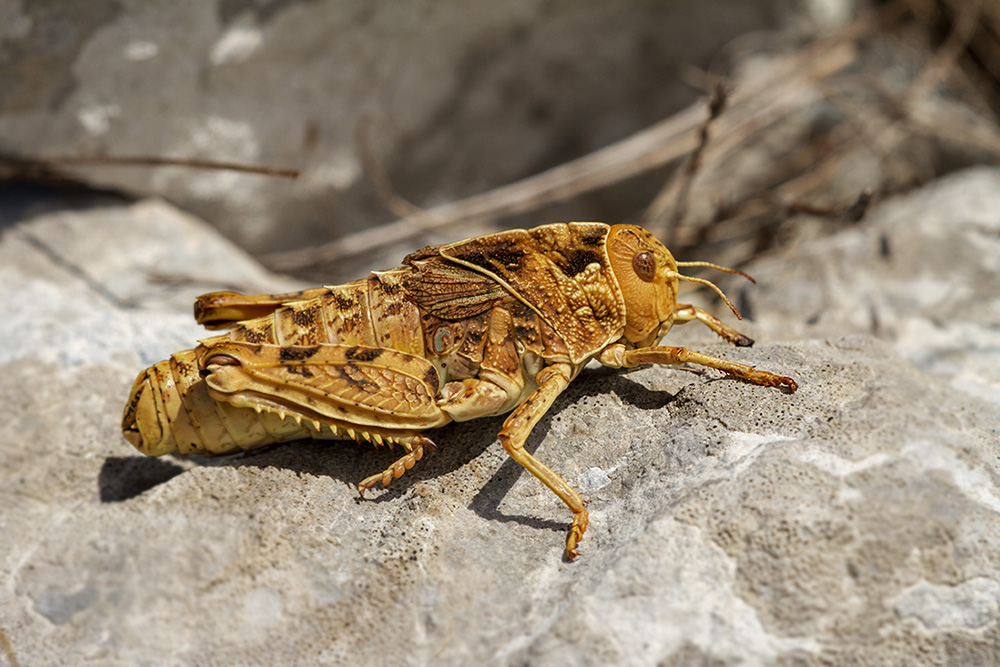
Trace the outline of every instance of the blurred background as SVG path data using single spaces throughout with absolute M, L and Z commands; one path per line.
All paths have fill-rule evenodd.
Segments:
M 1000 639 L 1000 226 L 1000 0 L 464 0 L 0 0 L 0 542 L 0 664 L 236 664 L 996 664 Z M 357 504 L 354 484 L 396 458 L 366 446 L 289 445 L 248 457 L 143 459 L 121 438 L 121 413 L 137 371 L 207 335 L 190 317 L 194 296 L 221 288 L 264 293 L 343 282 L 395 265 L 417 248 L 503 229 L 572 220 L 642 223 L 680 258 L 745 267 L 760 284 L 711 273 L 748 318 L 738 325 L 713 293 L 696 300 L 759 341 L 752 350 L 731 348 L 697 325 L 670 332 L 669 342 L 796 377 L 795 396 L 683 370 L 585 371 L 541 421 L 527 447 L 587 494 L 594 517 L 578 563 L 561 561 L 568 513 L 553 495 L 507 456 L 495 438 L 501 418 L 451 425 L 440 432 L 441 450 L 371 502 Z M 197 167 L 200 160 L 267 167 L 271 175 Z
M 21 196 L 29 186 L 100 189 L 130 198 L 158 196 L 200 217 L 273 269 L 315 282 L 335 283 L 359 277 L 369 268 L 390 268 L 413 248 L 507 228 L 570 220 L 637 222 L 654 230 L 677 255 L 739 265 L 765 251 L 857 224 L 871 203 L 970 164 L 997 164 L 1000 57 L 1000 3 L 995 0 L 844 0 L 492 1 L 228 0 L 170 2 L 2 0 L 0 15 L 0 197 Z M 139 156 L 232 162 L 296 170 L 298 179 L 192 168 L 101 164 L 104 160 Z M 706 126 L 712 95 L 721 103 L 718 117 Z

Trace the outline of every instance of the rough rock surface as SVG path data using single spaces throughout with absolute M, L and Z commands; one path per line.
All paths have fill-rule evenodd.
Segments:
M 866 331 L 890 343 L 896 352 L 954 389 L 1000 404 L 1000 176 L 995 168 L 979 168 L 961 172 L 915 194 L 886 203 L 863 225 L 755 265 L 754 277 L 770 289 L 744 290 L 742 303 L 762 315 L 758 332 L 764 340 L 795 339 Z
M 797 378 L 801 389 L 792 395 L 686 369 L 586 370 L 540 423 L 527 447 L 578 486 L 590 500 L 591 522 L 577 562 L 566 562 L 561 551 L 570 514 L 551 493 L 507 458 L 495 440 L 500 418 L 449 426 L 434 434 L 442 448 L 381 494 L 359 502 L 352 484 L 391 461 L 392 454 L 349 443 L 301 443 L 228 459 L 142 459 L 121 439 L 117 422 L 131 382 L 139 369 L 200 337 L 187 312 L 194 294 L 231 282 L 262 288 L 272 280 L 212 231 L 158 202 L 96 205 L 76 210 L 25 216 L 1 236 L 0 397 L 7 417 L 0 422 L 0 628 L 21 664 L 347 663 L 356 664 L 638 664 L 995 663 L 1000 657 L 1000 410 L 989 392 L 956 391 L 955 378 L 968 371 L 994 393 L 998 384 L 978 356 L 994 354 L 999 289 L 995 289 L 1000 223 L 1000 170 L 964 172 L 877 208 L 864 226 L 751 266 L 761 285 L 749 292 L 759 344 L 748 350 L 721 345 L 695 324 L 678 330 L 676 341 Z M 881 322 L 907 322 L 916 332 L 949 327 L 968 336 L 932 354 L 955 363 L 930 365 L 911 353 L 920 337 L 891 336 L 862 317 L 874 302 Z M 829 286 L 839 276 L 850 276 L 855 300 Z M 942 287 L 907 300 L 906 282 Z M 197 284 L 149 280 L 156 274 L 186 275 Z M 827 267 L 782 277 L 781 266 Z

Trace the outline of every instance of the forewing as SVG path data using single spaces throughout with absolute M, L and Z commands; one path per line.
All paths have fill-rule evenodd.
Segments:
M 409 298 L 423 310 L 443 320 L 456 321 L 473 317 L 482 313 L 512 296 L 494 277 L 455 263 L 440 256 L 411 260 L 412 270 L 403 281 L 404 288 Z M 408 261 L 417 255 L 407 257 Z

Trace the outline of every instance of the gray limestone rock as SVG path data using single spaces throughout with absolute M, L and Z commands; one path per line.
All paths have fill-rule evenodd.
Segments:
M 591 522 L 576 563 L 562 556 L 570 514 L 557 498 L 506 456 L 495 439 L 502 418 L 452 425 L 432 433 L 441 448 L 387 489 L 361 502 L 353 485 L 394 459 L 391 453 L 352 443 L 298 443 L 224 459 L 142 458 L 122 440 L 117 422 L 137 371 L 205 335 L 189 318 L 194 295 L 236 283 L 258 291 L 295 287 L 267 274 L 206 226 L 160 202 L 113 203 L 25 216 L 1 236 L 0 396 L 6 418 L 0 421 L 0 626 L 20 664 L 350 663 L 355 664 L 644 664 L 993 663 L 1000 659 L 1000 409 L 989 393 L 956 390 L 957 369 L 969 369 L 995 391 L 988 364 L 999 292 L 990 290 L 1000 208 L 1000 171 L 967 171 L 875 209 L 866 225 L 750 266 L 760 285 L 748 293 L 759 343 L 751 349 L 727 347 L 694 323 L 667 340 L 794 377 L 801 387 L 792 395 L 691 368 L 586 369 L 541 421 L 526 446 L 588 496 Z M 933 349 L 949 363 L 929 364 L 911 353 L 918 339 L 889 335 L 888 331 L 962 330 L 968 337 Z M 882 322 L 914 322 L 904 327 L 870 329 L 872 302 Z M 930 287 L 907 301 L 906 283 L 918 278 Z M 853 298 L 833 287 L 850 279 Z M 880 252 L 882 234 L 889 236 L 889 259 Z
M 782 253 L 780 257 L 759 261 L 752 267 L 753 276 L 768 289 L 740 289 L 741 302 L 762 316 L 756 331 L 765 341 L 864 332 L 887 341 L 896 352 L 952 389 L 1000 404 L 1000 174 L 996 169 L 984 167 L 960 172 L 911 195 L 883 203 L 863 225 Z

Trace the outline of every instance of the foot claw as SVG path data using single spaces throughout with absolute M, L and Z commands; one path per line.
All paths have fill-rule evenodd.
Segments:
M 433 441 L 425 437 L 421 437 L 418 442 L 424 447 L 428 448 L 431 452 L 436 453 L 438 452 L 437 446 Z
M 784 387 L 788 389 L 789 393 L 794 393 L 798 388 L 798 384 L 791 378 L 782 376 L 777 378 L 778 382 L 776 386 L 780 387 Z
M 579 555 L 577 546 L 582 539 L 587 527 L 589 517 L 588 513 L 585 509 L 575 514 L 566 545 L 566 555 L 571 560 L 576 559 Z

